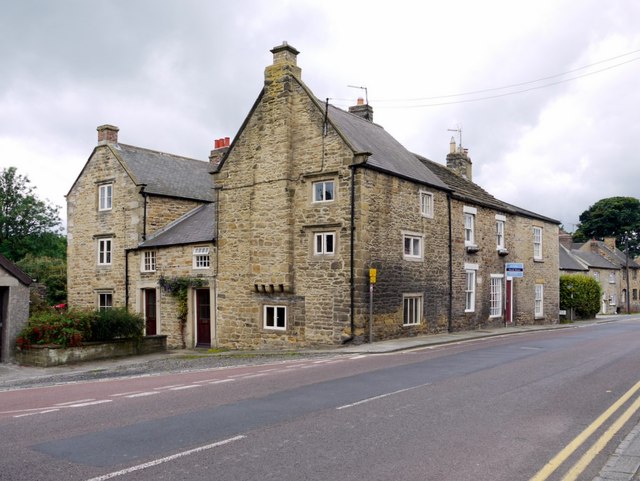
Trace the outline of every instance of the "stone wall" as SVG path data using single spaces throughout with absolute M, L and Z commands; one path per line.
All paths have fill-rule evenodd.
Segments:
M 9 362 L 14 356 L 14 352 L 15 342 L 18 334 L 27 322 L 29 315 L 29 287 L 21 283 L 14 277 L 0 267 L 0 362 Z

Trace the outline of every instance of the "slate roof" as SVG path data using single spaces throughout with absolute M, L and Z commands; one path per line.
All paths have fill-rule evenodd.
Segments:
M 112 151 L 128 171 L 137 185 L 146 184 L 145 193 L 203 201 L 213 202 L 213 186 L 209 171 L 209 162 L 179 156 L 123 144 L 108 144 Z
M 622 267 L 626 267 L 627 263 L 627 258 L 626 254 L 618 249 L 619 248 L 612 249 L 602 241 L 597 241 L 599 247 L 604 250 L 610 253 L 620 265 Z M 636 262 L 630 257 L 629 258 L 628 264 L 630 268 L 636 268 L 634 269 L 640 268 L 640 265 Z
M 588 267 L 592 268 L 613 269 L 618 270 L 619 266 L 614 265 L 602 256 L 596 253 L 579 250 L 572 249 L 571 254 L 577 257 L 588 265 Z
M 29 286 L 33 281 L 29 275 L 28 275 L 12 262 L 1 254 L 0 255 L 0 266 L 24 285 Z
M 450 190 L 448 186 L 424 164 L 379 125 L 336 107 L 329 105 L 329 119 L 336 129 L 341 133 L 356 152 L 367 152 L 371 154 L 366 161 L 366 165 L 386 172 L 411 179 L 419 182 L 446 190 Z
M 215 204 L 205 204 L 189 212 L 159 231 L 155 233 L 139 245 L 140 248 L 157 247 L 190 244 L 204 242 L 213 242 L 216 233 L 215 216 Z
M 588 267 L 587 267 L 575 256 L 564 246 L 560 244 L 559 247 L 559 269 L 567 271 L 588 271 Z

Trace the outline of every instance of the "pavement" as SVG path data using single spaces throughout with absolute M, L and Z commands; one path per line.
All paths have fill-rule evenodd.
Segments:
M 3 386 L 9 387 L 15 382 L 17 386 L 26 381 L 38 385 L 43 385 L 60 382 L 66 378 L 75 379 L 84 374 L 88 375 L 99 372 L 120 371 L 126 373 L 128 369 L 144 366 L 155 366 L 164 360 L 193 358 L 206 356 L 235 357 L 243 359 L 247 352 L 229 351 L 209 354 L 205 348 L 204 349 L 172 350 L 164 352 L 123 358 L 95 361 L 69 365 L 44 368 L 24 366 L 10 363 L 0 363 L 0 392 Z M 514 326 L 418 336 L 359 344 L 350 344 L 342 346 L 290 351 L 301 355 L 340 354 L 382 354 L 440 345 L 470 341 L 485 338 L 514 335 L 538 331 L 579 328 L 595 324 L 629 319 L 633 316 L 615 315 L 617 316 L 599 316 L 594 320 L 563 324 Z M 620 444 L 594 481 L 640 481 L 640 422 Z M 251 351 L 251 353 L 265 356 L 282 354 L 282 352 Z

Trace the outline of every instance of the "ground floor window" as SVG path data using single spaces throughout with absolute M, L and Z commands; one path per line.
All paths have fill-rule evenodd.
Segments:
M 110 292 L 99 292 L 98 295 L 98 310 L 102 311 L 113 308 L 113 294 Z
M 474 265 L 465 265 L 465 276 L 466 280 L 465 291 L 465 312 L 475 312 L 476 285 L 476 273 L 477 267 Z
M 419 294 L 407 294 L 403 296 L 403 326 L 416 325 L 421 324 L 422 312 L 422 308 L 423 296 Z
M 499 317 L 502 315 L 503 297 L 503 275 L 491 275 L 490 294 L 490 317 Z
M 264 308 L 264 328 L 269 329 L 286 330 L 286 306 L 270 306 L 266 305 Z
M 535 284 L 535 318 L 543 317 L 543 303 L 544 285 L 540 284 Z

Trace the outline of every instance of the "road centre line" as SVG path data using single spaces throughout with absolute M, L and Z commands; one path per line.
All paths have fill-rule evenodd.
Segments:
M 178 387 L 169 388 L 169 390 L 173 391 L 184 390 L 188 389 L 197 388 L 201 387 L 201 385 L 195 384 L 190 384 L 192 385 L 176 386 Z
M 361 400 L 354 403 L 349 404 L 337 407 L 336 410 L 340 410 L 352 407 L 372 401 L 384 398 L 393 395 L 405 392 L 412 390 L 430 385 L 432 383 L 426 383 L 424 384 L 407 388 L 388 393 Z
M 103 481 L 128 474 L 155 466 L 187 456 L 211 449 L 239 440 L 243 439 L 247 436 L 241 435 L 237 436 L 182 452 L 169 456 L 131 467 L 125 469 L 89 479 L 88 481 Z
M 546 481 L 552 473 L 562 464 L 600 427 L 627 401 L 640 389 L 640 382 L 638 382 L 622 396 L 577 436 L 533 476 L 529 481 Z
M 139 393 L 142 391 L 130 391 L 130 392 L 111 394 L 109 395 L 112 397 L 121 397 L 130 396 L 130 395 Z
M 577 462 L 572 467 L 561 481 L 575 481 L 578 477 L 588 466 L 592 462 L 596 455 L 600 453 L 614 436 L 626 423 L 640 408 L 640 396 L 634 402 L 609 428 Z
M 161 394 L 157 391 L 149 391 L 145 392 L 142 392 L 130 394 L 124 397 L 129 398 L 145 397 L 147 396 Z
M 73 405 L 78 403 L 82 403 L 86 402 L 95 401 L 95 398 L 88 398 L 90 399 L 85 399 L 72 401 L 60 403 L 56 403 L 55 406 L 60 406 Z
M 69 404 L 63 407 L 67 408 L 70 407 L 82 407 L 95 405 L 114 402 L 113 401 L 109 399 L 104 399 L 106 400 L 98 400 L 90 402 L 81 403 L 73 404 Z

